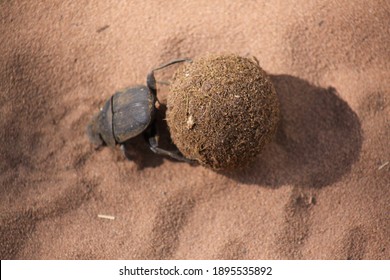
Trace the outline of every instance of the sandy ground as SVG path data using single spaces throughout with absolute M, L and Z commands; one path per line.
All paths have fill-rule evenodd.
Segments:
M 56 1 L 16 1 L 1 0 L 0 8 L 0 259 L 390 259 L 390 163 L 390 96 L 390 6 L 388 1 L 164 1 Z M 107 148 L 95 151 L 85 135 L 85 127 L 90 118 L 115 90 L 135 84 L 144 84 L 148 70 L 176 57 L 196 57 L 206 53 L 234 53 L 244 56 L 256 56 L 275 84 L 281 105 L 282 120 L 275 139 L 250 167 L 242 171 L 220 173 L 153 155 L 142 141 L 137 139 L 127 147 L 134 156 L 134 161 L 125 160 L 120 151 Z M 160 80 L 168 80 L 174 68 L 158 74 Z M 163 101 L 169 93 L 166 87 L 160 85 L 159 96 Z M 115 216 L 114 220 L 99 218 L 99 214 Z M 165 125 L 160 115 L 160 128 Z

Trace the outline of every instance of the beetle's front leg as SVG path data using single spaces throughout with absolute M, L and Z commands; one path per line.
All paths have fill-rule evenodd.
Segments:
M 127 160 L 132 161 L 137 160 L 134 157 L 134 153 L 132 156 L 126 148 L 125 144 L 121 144 L 120 147 L 120 148 Z

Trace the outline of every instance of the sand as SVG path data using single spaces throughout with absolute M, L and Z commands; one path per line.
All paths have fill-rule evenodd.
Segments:
M 57 1 L 3 1 L 0 6 L 0 259 L 390 259 L 390 243 L 390 118 L 390 6 L 388 1 L 279 1 Z M 262 66 L 271 76 L 281 103 L 281 123 L 275 138 L 251 166 L 242 171 L 221 173 L 154 155 L 140 138 L 126 146 L 134 161 L 125 160 L 120 150 L 106 148 L 95 150 L 85 135 L 85 127 L 92 116 L 117 89 L 145 82 L 148 70 L 176 57 L 196 57 L 207 53 L 234 53 L 244 56 L 256 56 Z M 164 119 L 160 114 L 159 125 L 163 131 L 161 140 L 169 145 Z M 159 97 L 163 103 L 169 93 L 166 86 L 160 84 Z M 168 80 L 174 68 L 157 74 L 158 80 Z

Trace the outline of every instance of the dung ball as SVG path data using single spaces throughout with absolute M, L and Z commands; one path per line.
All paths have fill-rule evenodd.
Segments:
M 173 142 L 184 156 L 190 159 L 198 161 L 201 165 L 218 170 L 242 167 L 253 161 L 275 134 L 279 118 L 279 103 L 274 87 L 266 73 L 259 65 L 257 61 L 235 55 L 209 55 L 195 60 L 191 63 L 182 66 L 174 74 L 167 102 L 167 121 Z

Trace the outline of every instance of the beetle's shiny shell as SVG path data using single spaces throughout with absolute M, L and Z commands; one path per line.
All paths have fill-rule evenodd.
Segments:
M 154 117 L 155 110 L 154 109 L 156 98 L 146 86 L 135 86 L 137 87 L 127 88 L 114 94 L 111 99 L 112 113 L 112 130 L 116 143 L 122 143 L 138 135 L 145 131 L 152 121 Z M 108 113 L 106 117 L 110 117 Z

